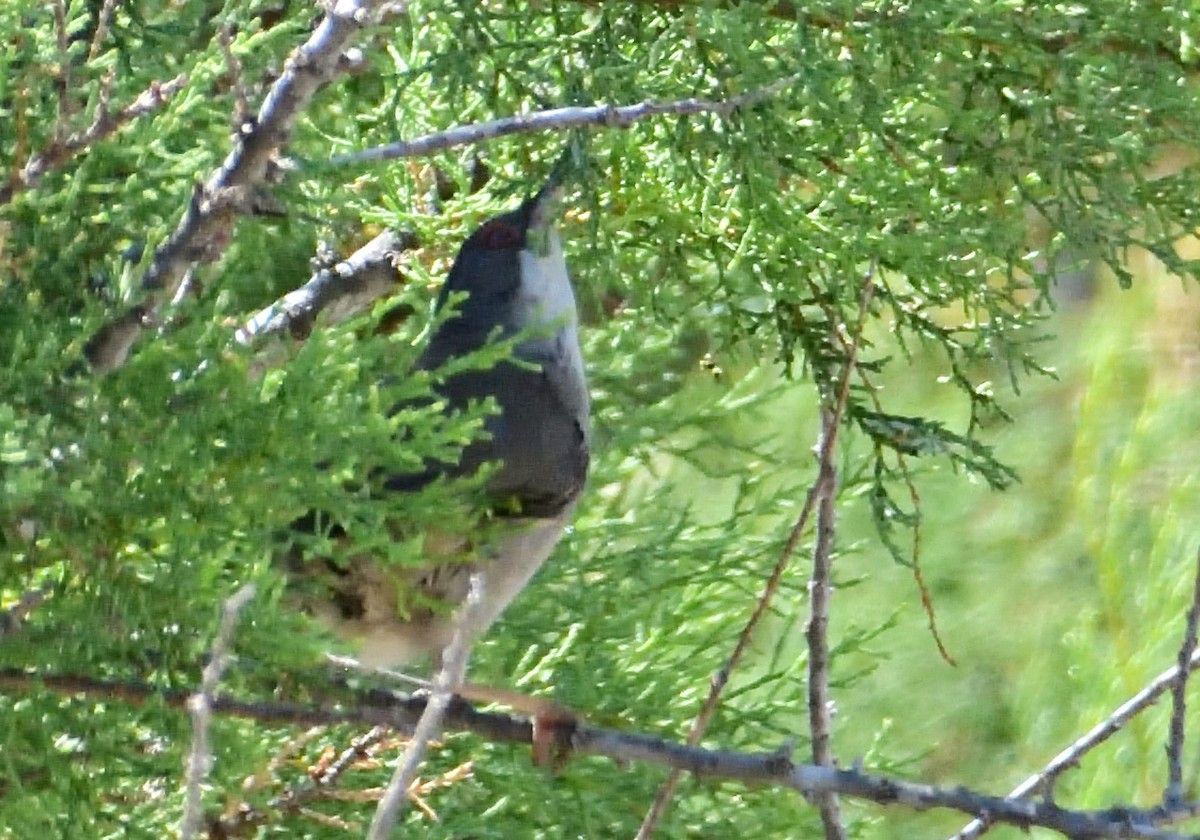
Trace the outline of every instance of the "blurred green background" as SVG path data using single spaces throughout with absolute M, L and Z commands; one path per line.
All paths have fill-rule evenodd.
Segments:
M 1147 258 L 1130 265 L 1139 280 L 1124 292 L 1109 277 L 1099 277 L 1093 298 L 1064 304 L 1043 326 L 1053 340 L 1043 348 L 1043 359 L 1056 376 L 1031 379 L 1002 399 L 1014 419 L 985 433 L 1001 460 L 1017 468 L 1022 483 L 998 493 L 938 466 L 921 474 L 921 565 L 936 608 L 938 630 L 958 665 L 943 662 L 930 635 L 911 570 L 892 562 L 880 545 L 863 504 L 851 505 L 843 517 L 837 576 L 857 584 L 834 595 L 834 639 L 895 615 L 882 635 L 836 661 L 833 679 L 868 670 L 849 690 L 836 690 L 835 749 L 843 762 L 889 755 L 903 773 L 933 783 L 1006 793 L 1175 662 L 1196 569 L 1200 408 L 1195 385 L 1200 366 L 1200 307 L 1197 296 Z M 1133 795 L 1142 806 L 1155 804 L 1166 782 L 1165 744 L 1169 701 L 1162 700 L 1060 779 L 1060 802 L 1097 809 Z M 888 398 L 921 414 L 963 424 L 963 406 L 940 380 L 937 361 L 926 356 L 886 383 Z M 885 838 L 933 837 L 951 834 L 965 820 L 942 812 L 901 818 L 895 810 L 852 804 L 846 808 L 874 823 L 862 836 Z M 780 438 L 804 443 L 815 438 L 813 408 L 789 391 L 776 406 Z M 1193 741 L 1186 753 L 1185 778 L 1194 778 L 1200 755 Z M 998 827 L 992 837 L 1030 836 L 1014 828 Z M 784 629 L 802 651 L 799 622 Z M 996 371 L 996 390 L 1006 390 L 1005 375 Z M 802 708 L 795 717 L 797 732 L 805 727 Z

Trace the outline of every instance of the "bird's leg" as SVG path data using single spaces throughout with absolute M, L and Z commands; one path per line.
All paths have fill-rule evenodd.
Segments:
M 456 684 L 452 683 L 450 689 L 456 699 L 479 704 L 496 704 L 505 706 L 519 713 L 529 716 L 533 729 L 531 746 L 533 763 L 538 766 L 559 767 L 570 747 L 558 734 L 565 726 L 568 731 L 580 717 L 576 712 L 552 700 L 509 689 L 475 683 L 461 679 Z M 442 666 L 442 651 L 433 656 L 433 675 L 439 674 Z
M 455 691 L 457 696 L 470 702 L 500 704 L 530 717 L 533 730 L 531 746 L 533 763 L 538 766 L 549 766 L 557 770 L 563 763 L 570 750 L 569 740 L 560 735 L 564 730 L 568 734 L 581 717 L 578 713 L 552 700 L 507 689 L 467 682 L 463 682 Z

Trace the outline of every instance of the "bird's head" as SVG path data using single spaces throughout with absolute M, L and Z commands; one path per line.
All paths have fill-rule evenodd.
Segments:
M 552 181 L 514 210 L 487 220 L 474 231 L 460 249 L 438 302 L 439 309 L 452 293 L 466 292 L 467 296 L 457 316 L 445 325 L 460 338 L 477 337 L 480 343 L 498 327 L 504 337 L 528 328 L 565 326 L 574 323 L 575 303 L 561 244 L 553 223 L 560 210 L 562 188 Z

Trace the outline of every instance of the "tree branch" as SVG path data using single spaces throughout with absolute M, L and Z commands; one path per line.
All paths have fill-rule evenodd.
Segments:
M 822 453 L 815 488 L 817 500 L 816 537 L 813 553 L 813 567 L 809 585 L 810 615 L 805 634 L 808 650 L 808 709 L 813 761 L 817 766 L 834 767 L 835 761 L 831 744 L 831 703 L 829 691 L 829 660 L 828 629 L 830 601 L 832 593 L 832 558 L 835 533 L 837 474 L 832 458 L 838 427 L 838 412 L 822 408 L 821 413 L 821 439 L 817 450 Z M 845 840 L 838 799 L 835 794 L 822 794 L 815 797 L 824 827 L 826 840 Z
M 837 469 L 834 461 L 837 437 L 848 400 L 851 379 L 854 375 L 866 314 L 873 294 L 876 265 L 873 261 L 864 280 L 859 302 L 858 321 L 853 335 L 846 343 L 846 358 L 840 373 L 839 386 L 833 406 L 821 409 L 821 432 L 817 450 L 819 454 L 818 476 L 813 489 L 817 499 L 816 537 L 813 554 L 813 568 L 809 585 L 810 617 L 805 635 L 808 646 L 808 704 L 813 760 L 819 766 L 834 767 L 835 761 L 831 745 L 831 702 L 829 692 L 829 663 L 828 626 L 832 584 L 832 563 L 836 524 Z M 827 840 L 845 840 L 837 795 L 823 794 L 815 797 L 822 819 Z M 832 319 L 831 324 L 840 324 L 839 319 Z
M 250 201 L 254 188 L 264 180 L 273 157 L 289 142 L 297 120 L 317 91 L 335 78 L 342 69 L 341 57 L 349 41 L 371 18 L 384 0 L 337 0 L 327 6 L 327 11 L 310 38 L 290 55 L 283 72 L 270 89 L 254 121 L 244 126 L 224 164 L 202 185 L 197 186 L 189 206 L 172 235 L 158 247 L 141 284 L 146 298 L 137 305 L 142 317 L 131 318 L 128 311 L 109 322 L 88 343 L 84 353 L 96 371 L 102 374 L 123 365 L 144 324 L 155 316 L 159 308 L 174 298 L 187 273 L 197 264 L 214 262 L 221 256 L 232 237 L 234 222 Z
M 418 245 L 414 234 L 385 230 L 345 260 L 314 274 L 306 283 L 252 316 L 236 333 L 236 340 L 243 345 L 250 345 L 269 336 L 286 332 L 300 339 L 309 334 L 317 317 L 323 313 L 329 321 L 336 323 L 343 321 L 365 310 L 376 300 L 392 292 L 400 281 L 395 265 L 399 254 Z
M 575 721 L 547 721 L 554 743 L 576 753 L 608 757 L 618 762 L 641 761 L 705 777 L 735 780 L 754 786 L 769 785 L 808 794 L 837 794 L 890 806 L 901 805 L 918 810 L 945 808 L 969 814 L 987 814 L 990 820 L 1022 827 L 1044 827 L 1075 838 L 1146 838 L 1150 840 L 1186 840 L 1189 836 L 1156 827 L 1181 814 L 1200 814 L 1200 804 L 1143 810 L 1121 807 L 1089 811 L 1065 809 L 1051 803 L 982 794 L 961 787 L 943 788 L 867 773 L 858 769 L 841 769 L 793 763 L 787 752 L 745 753 L 704 749 L 674 742 L 655 736 L 594 727 Z M 284 703 L 248 702 L 217 695 L 211 697 L 212 712 L 271 724 L 387 726 L 410 732 L 426 708 L 428 698 L 377 690 L 357 693 L 359 700 L 353 707 L 309 706 Z M 193 694 L 187 690 L 163 691 L 146 684 L 31 673 L 14 668 L 0 670 L 0 688 L 28 692 L 39 687 L 66 694 L 82 694 L 96 700 L 120 700 L 137 706 L 153 702 L 184 710 Z M 531 744 L 534 726 L 528 718 L 479 710 L 465 702 L 453 702 L 447 709 L 442 723 L 446 728 L 475 734 L 495 743 Z
M 90 62 L 99 56 L 101 47 L 108 36 L 117 0 L 103 0 L 101 8 L 97 14 L 95 27 L 86 59 Z
M 587 126 L 614 128 L 627 128 L 642 119 L 663 115 L 685 116 L 707 113 L 714 113 L 726 118 L 735 111 L 771 98 L 801 80 L 801 74 L 796 74 L 722 101 L 695 98 L 666 102 L 647 102 L 622 106 L 606 105 L 567 107 L 516 115 L 487 122 L 459 126 L 406 141 L 400 141 L 331 158 L 327 165 L 340 166 L 427 155 L 450 148 L 479 143 L 503 136 L 561 130 Z

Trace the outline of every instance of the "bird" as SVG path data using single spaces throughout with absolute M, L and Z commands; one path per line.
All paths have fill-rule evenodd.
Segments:
M 466 292 L 459 310 L 438 323 L 415 367 L 430 372 L 498 340 L 513 340 L 511 355 L 489 368 L 455 372 L 433 387 L 446 412 L 461 411 L 476 401 L 493 398 L 498 411 L 484 420 L 484 435 L 465 446 L 457 463 L 427 462 L 419 472 L 381 476 L 382 493 L 411 493 L 438 479 L 472 476 L 486 464 L 498 464 L 486 481 L 478 534 L 424 534 L 423 566 L 391 567 L 369 553 L 355 553 L 352 544 L 341 560 L 308 557 L 294 545 L 286 562 L 292 575 L 311 578 L 301 590 L 301 608 L 326 625 L 339 638 L 356 641 L 361 664 L 395 669 L 428 657 L 435 669 L 459 626 L 470 642 L 484 635 L 550 556 L 571 520 L 585 485 L 590 459 L 590 401 L 579 338 L 578 307 L 555 222 L 563 192 L 555 174 L 542 188 L 511 211 L 487 219 L 463 242 L 434 305 L 437 312 Z M 293 524 L 293 531 L 312 531 L 320 518 L 312 513 Z M 466 600 L 474 579 L 479 595 L 471 610 L 455 611 Z M 336 525 L 330 535 L 342 539 L 348 535 Z M 322 586 L 310 585 L 315 574 Z

